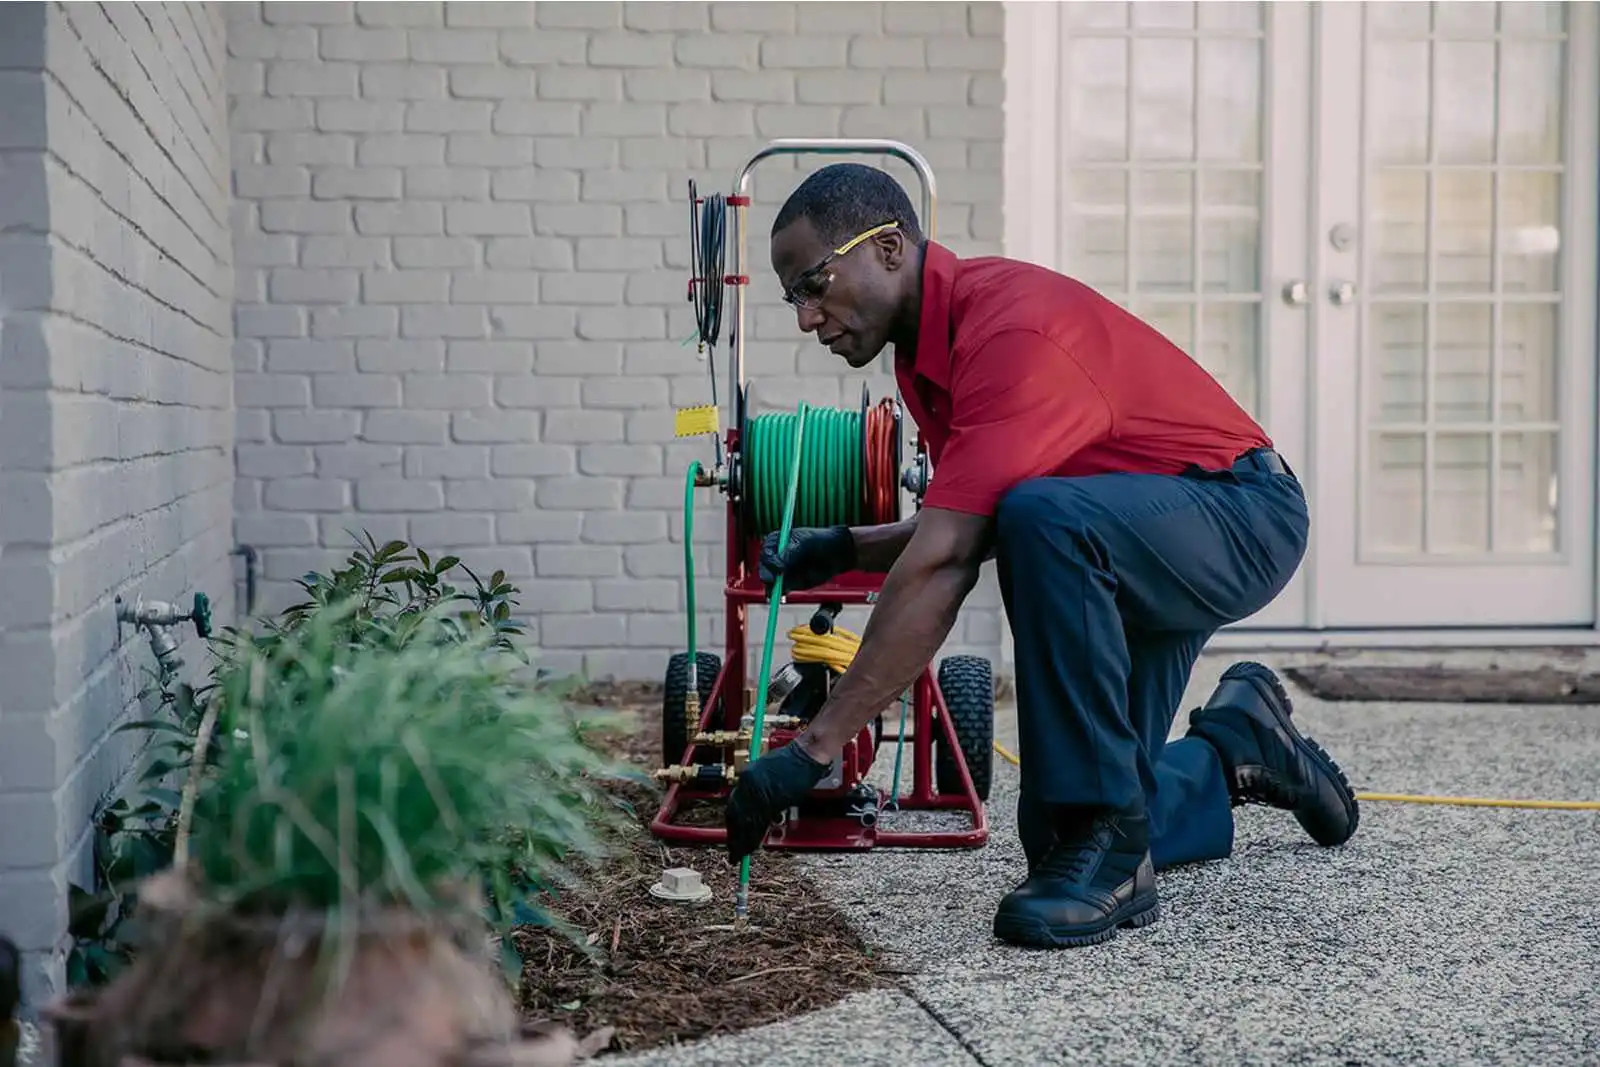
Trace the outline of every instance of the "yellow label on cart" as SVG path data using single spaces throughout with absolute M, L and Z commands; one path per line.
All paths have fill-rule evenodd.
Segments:
M 676 413 L 675 424 L 675 434 L 679 437 L 684 437 L 717 432 L 719 427 L 719 409 L 714 405 L 703 405 L 695 407 L 679 409 Z

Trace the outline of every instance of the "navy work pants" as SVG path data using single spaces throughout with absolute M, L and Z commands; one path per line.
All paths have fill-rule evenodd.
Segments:
M 1198 736 L 1167 740 L 1195 660 L 1213 632 L 1266 606 L 1287 585 L 1305 553 L 1309 523 L 1305 497 L 1293 474 L 1273 473 L 1248 456 L 1232 469 L 1180 476 L 1125 474 L 1028 480 L 1008 492 L 997 513 L 996 558 L 1005 609 L 1014 635 L 1022 784 L 1018 827 L 1031 857 L 1048 846 L 1055 814 L 1063 807 L 1142 812 L 1149 817 L 1152 859 L 1157 868 L 1227 856 L 1233 845 L 1232 802 L 1217 752 Z

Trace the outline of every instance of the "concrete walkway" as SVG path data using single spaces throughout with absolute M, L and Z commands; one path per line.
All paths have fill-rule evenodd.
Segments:
M 1251 808 L 1239 812 L 1236 853 L 1227 860 L 1163 874 L 1163 917 L 1157 924 L 1100 946 L 1057 952 L 1023 952 L 994 942 L 989 925 L 997 899 L 1024 876 L 1024 862 L 1013 832 L 1017 769 L 998 759 L 988 847 L 968 853 L 881 853 L 810 860 L 818 878 L 870 940 L 910 965 L 905 990 L 863 994 L 815 1015 L 709 1042 L 611 1060 L 641 1067 L 687 1064 L 772 1065 L 1117 1064 L 1540 1064 L 1544 1067 L 1600 1063 L 1600 813 L 1366 804 L 1357 837 L 1340 850 L 1318 849 L 1287 814 Z M 1359 791 L 1600 800 L 1600 708 L 1323 704 L 1291 685 L 1298 722 L 1337 756 Z M 1233 655 L 1218 654 L 1199 665 L 1184 707 L 1202 702 Z M 1001 712 L 1002 744 L 1014 733 L 1014 715 Z M 1286 657 L 1261 657 L 1280 668 Z

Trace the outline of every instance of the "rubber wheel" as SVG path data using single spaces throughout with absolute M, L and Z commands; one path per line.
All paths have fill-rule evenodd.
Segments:
M 992 783 L 994 726 L 994 695 L 991 666 L 988 660 L 973 656 L 954 656 L 941 661 L 938 673 L 938 683 L 979 801 L 987 801 Z M 936 782 L 938 793 L 946 795 L 963 793 L 960 771 L 940 726 L 935 724 L 934 732 Z
M 689 653 L 677 653 L 670 658 L 665 678 L 662 719 L 662 747 L 663 767 L 676 765 L 682 757 L 689 735 L 685 719 L 688 690 Z M 697 683 L 702 713 L 721 668 L 721 658 L 713 653 L 701 652 L 697 655 Z M 702 753 L 710 751 L 710 746 L 703 746 L 696 751 L 695 762 L 702 762 Z

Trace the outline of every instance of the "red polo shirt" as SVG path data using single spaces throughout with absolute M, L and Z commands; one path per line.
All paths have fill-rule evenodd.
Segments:
M 1005 492 L 1024 480 L 1045 476 L 1081 476 L 1109 472 L 1180 473 L 1191 465 L 1226 469 L 1242 452 L 1272 444 L 1264 431 L 1197 362 L 1151 327 L 1078 281 L 1030 264 L 997 257 L 958 259 L 950 250 L 929 241 L 925 253 L 920 331 L 914 352 L 895 352 L 895 367 L 903 399 L 922 436 L 935 469 L 925 506 L 991 516 Z

